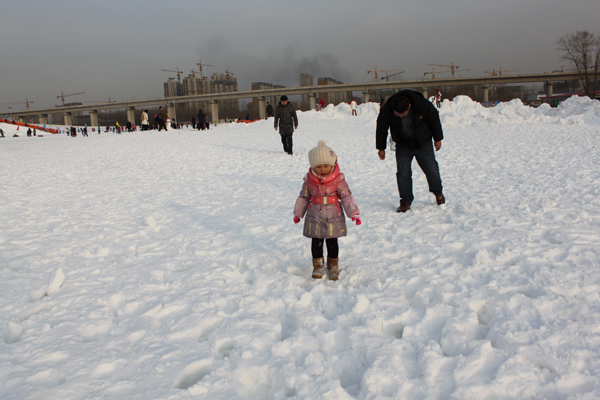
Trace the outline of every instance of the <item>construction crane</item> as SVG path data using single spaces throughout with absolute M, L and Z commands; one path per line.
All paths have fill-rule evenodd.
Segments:
M 386 75 L 385 77 L 381 77 L 381 80 L 385 80 L 384 79 L 388 82 L 389 82 L 389 77 L 391 77 L 401 74 L 405 72 L 404 70 L 400 70 L 402 71 L 389 75 L 388 75 L 386 71 Z
M 506 72 L 513 72 L 522 71 L 521 69 L 511 70 L 502 70 L 502 67 L 500 67 L 500 68 L 497 72 L 494 68 L 492 71 L 493 72 L 485 71 L 484 72 L 492 75 L 493 76 L 501 76 Z
M 459 66 L 455 66 L 452 61 L 451 64 L 452 65 L 447 65 L 429 64 L 426 65 L 433 66 L 445 67 L 450 68 L 451 72 L 452 78 L 454 78 L 454 72 L 456 71 L 469 71 L 469 69 L 465 69 L 461 70 L 459 68 Z M 434 77 L 433 79 L 435 79 Z
M 204 66 L 209 67 L 214 67 L 214 65 L 203 64 L 200 59 L 200 62 L 195 64 L 198 65 L 200 70 L 201 86 L 202 90 L 202 94 L 205 94 L 204 78 L 203 73 L 203 68 Z
M 177 74 L 177 79 L 179 83 L 181 81 L 180 76 L 183 72 L 184 71 L 180 71 L 177 67 L 177 70 L 175 71 L 171 70 L 161 69 L 161 71 L 172 72 Z
M 62 104 L 64 107 L 65 103 L 65 97 L 77 95 L 81 94 L 85 94 L 87 92 L 81 92 L 72 94 L 64 95 L 64 94 L 61 90 L 61 95 L 56 97 L 62 99 Z
M 231 79 L 230 78 L 230 76 L 235 75 L 233 72 L 231 72 L 227 69 L 225 73 L 227 77 L 227 80 Z
M 5 103 L 2 104 L 26 104 L 26 107 L 28 111 L 29 109 L 29 104 L 31 103 L 35 103 L 32 101 L 28 101 L 27 97 L 26 99 L 26 102 L 21 102 Z
M 432 75 L 432 79 L 436 79 L 435 76 L 436 72 L 435 71 L 435 67 L 434 69 L 433 67 L 431 72 L 425 72 L 423 76 Z M 439 71 L 438 74 L 441 73 L 446 73 L 450 71 Z
M 378 73 L 381 72 L 393 72 L 402 71 L 398 73 L 406 72 L 405 71 L 397 69 L 395 70 L 378 70 L 378 69 L 377 65 L 374 70 L 367 71 L 367 73 L 375 72 L 374 73 L 376 83 L 378 80 Z

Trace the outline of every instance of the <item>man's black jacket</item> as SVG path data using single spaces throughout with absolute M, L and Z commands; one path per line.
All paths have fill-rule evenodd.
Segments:
M 279 127 L 279 131 L 280 135 L 291 135 L 294 131 L 294 127 L 298 127 L 298 120 L 296 112 L 294 107 L 289 101 L 285 106 L 280 103 L 277 107 L 275 111 L 274 122 L 274 127 Z
M 425 98 L 421 93 L 406 89 L 400 91 L 388 99 L 380 109 L 379 115 L 377 119 L 376 140 L 376 148 L 379 150 L 385 150 L 387 137 L 389 128 L 393 139 L 399 147 L 409 148 L 420 147 L 432 141 L 440 141 L 444 138 L 438 112 L 434 105 Z M 403 127 L 402 118 L 395 115 L 392 106 L 395 101 L 402 96 L 407 97 L 410 102 L 414 128 L 418 144 L 407 142 L 400 133 Z

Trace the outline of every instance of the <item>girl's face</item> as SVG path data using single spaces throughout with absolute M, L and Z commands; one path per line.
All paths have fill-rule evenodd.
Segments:
M 333 168 L 333 166 L 326 164 L 324 165 L 319 165 L 315 167 L 314 168 L 315 171 L 318 177 L 324 177 L 328 175 L 332 172 Z

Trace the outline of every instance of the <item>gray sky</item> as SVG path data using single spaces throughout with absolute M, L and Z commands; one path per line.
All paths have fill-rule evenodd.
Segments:
M 173 75 L 160 69 L 181 69 L 186 77 L 200 60 L 216 66 L 205 69 L 205 76 L 228 69 L 236 75 L 239 91 L 250 90 L 251 82 L 260 81 L 294 87 L 299 86 L 299 73 L 305 72 L 317 77 L 328 76 L 346 83 L 374 81 L 374 74 L 366 74 L 377 66 L 379 70 L 404 69 L 405 73 L 390 80 L 418 79 L 432 69 L 427 64 L 454 64 L 470 71 L 457 72 L 457 76 L 485 76 L 484 71 L 521 69 L 520 73 L 550 72 L 561 67 L 555 43 L 562 35 L 584 29 L 599 35 L 600 0 L 318 0 L 258 0 L 252 1 L 230 0 L 209 1 L 187 0 L 156 1 L 120 0 L 0 0 L 2 19 L 0 26 L 0 112 L 7 112 L 9 106 L 2 103 L 34 101 L 30 108 L 51 107 L 61 102 L 57 95 L 81 92 L 86 94 L 67 97 L 66 101 L 97 102 L 163 97 L 163 81 Z M 25 104 L 15 104 L 12 110 L 25 109 Z

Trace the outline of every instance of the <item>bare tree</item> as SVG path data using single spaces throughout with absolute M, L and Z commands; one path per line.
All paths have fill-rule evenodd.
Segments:
M 578 31 L 574 34 L 568 34 L 560 38 L 557 43 L 557 50 L 564 54 L 559 59 L 569 62 L 574 65 L 578 73 L 581 83 L 586 94 L 591 98 L 595 98 L 595 94 L 598 87 L 598 80 L 600 72 L 600 36 L 596 36 L 586 30 L 582 31 Z

